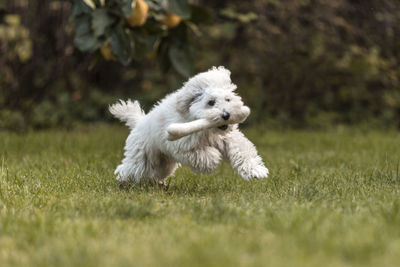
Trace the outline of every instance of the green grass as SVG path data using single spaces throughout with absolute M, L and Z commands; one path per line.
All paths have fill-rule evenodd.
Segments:
M 257 146 L 271 172 L 270 179 L 247 182 L 243 180 L 226 164 L 214 175 L 200 175 L 192 173 L 188 168 L 180 168 L 170 182 L 169 190 L 165 192 L 157 187 L 144 186 L 121 190 L 113 175 L 113 170 L 121 159 L 123 145 L 128 132 L 125 128 L 113 126 L 92 126 L 68 132 L 60 130 L 34 132 L 24 135 L 0 132 L 0 264 L 4 266 L 231 266 L 399 266 L 400 259 L 400 134 L 395 132 L 362 131 L 355 129 L 337 129 L 330 131 L 266 131 L 247 129 L 246 134 Z

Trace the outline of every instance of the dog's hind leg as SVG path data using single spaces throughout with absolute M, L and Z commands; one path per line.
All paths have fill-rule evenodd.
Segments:
M 173 158 L 166 156 L 166 155 L 159 152 L 155 158 L 158 159 L 152 164 L 154 171 L 153 170 L 154 177 L 154 181 L 156 181 L 159 187 L 164 189 L 166 191 L 168 188 L 167 179 L 174 174 L 176 170 L 180 165 Z
M 121 165 L 118 166 L 115 172 L 117 175 L 117 180 L 122 183 L 129 182 L 139 183 L 142 182 L 156 184 L 161 181 L 164 181 L 168 177 L 172 175 L 179 166 L 179 164 L 172 158 L 164 155 L 158 151 L 147 149 L 143 146 L 125 151 L 125 158 L 124 158 Z
M 143 176 L 140 172 L 137 166 L 139 166 L 138 165 L 128 159 L 124 158 L 123 163 L 119 165 L 116 169 L 114 173 L 115 174 L 117 175 L 117 179 L 120 183 L 124 183 L 131 182 L 138 183 L 142 180 Z
M 117 167 L 114 173 L 117 175 L 117 180 L 121 182 L 131 182 L 138 183 L 145 179 L 150 180 L 154 176 L 151 172 L 151 165 L 148 161 L 148 157 L 146 153 L 145 149 L 138 146 L 133 148 L 125 150 L 124 157 L 121 164 Z

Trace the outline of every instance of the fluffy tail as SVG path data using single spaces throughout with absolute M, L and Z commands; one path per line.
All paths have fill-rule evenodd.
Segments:
M 117 118 L 122 121 L 131 129 L 133 129 L 141 118 L 145 116 L 145 112 L 141 109 L 139 102 L 137 101 L 132 102 L 131 100 L 127 100 L 126 102 L 122 100 L 118 100 L 120 101 L 116 103 L 110 106 L 109 105 L 109 110 L 111 114 L 112 114 Z

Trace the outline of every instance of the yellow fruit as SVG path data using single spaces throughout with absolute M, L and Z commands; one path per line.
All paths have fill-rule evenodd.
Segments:
M 131 16 L 127 19 L 128 24 L 132 27 L 141 26 L 145 23 L 148 15 L 148 11 L 149 7 L 147 3 L 143 0 L 136 0 L 138 1 L 133 1 L 132 4 L 133 11 Z
M 109 60 L 114 60 L 116 59 L 114 55 L 113 56 L 110 44 L 105 44 L 101 46 L 100 51 L 104 59 Z
M 96 7 L 95 3 L 91 0 L 83 0 L 85 3 L 87 5 L 93 9 L 96 9 Z
M 162 23 L 170 28 L 176 27 L 181 22 L 181 18 L 178 16 L 172 13 L 167 13 L 167 14 L 163 20 L 162 19 Z

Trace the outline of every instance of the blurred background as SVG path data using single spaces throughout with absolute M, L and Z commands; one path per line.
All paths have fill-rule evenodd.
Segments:
M 57 1 L 0 0 L 0 129 L 20 131 L 53 127 L 71 127 L 80 123 L 113 121 L 107 110 L 107 105 L 121 98 L 139 99 L 146 111 L 166 94 L 179 88 L 189 76 L 216 66 L 223 65 L 232 71 L 232 81 L 238 85 L 238 92 L 253 111 L 247 125 L 265 125 L 273 127 L 324 127 L 337 124 L 366 125 L 382 128 L 400 128 L 400 0 L 256 0 L 252 1 L 170 0 L 96 0 Z

